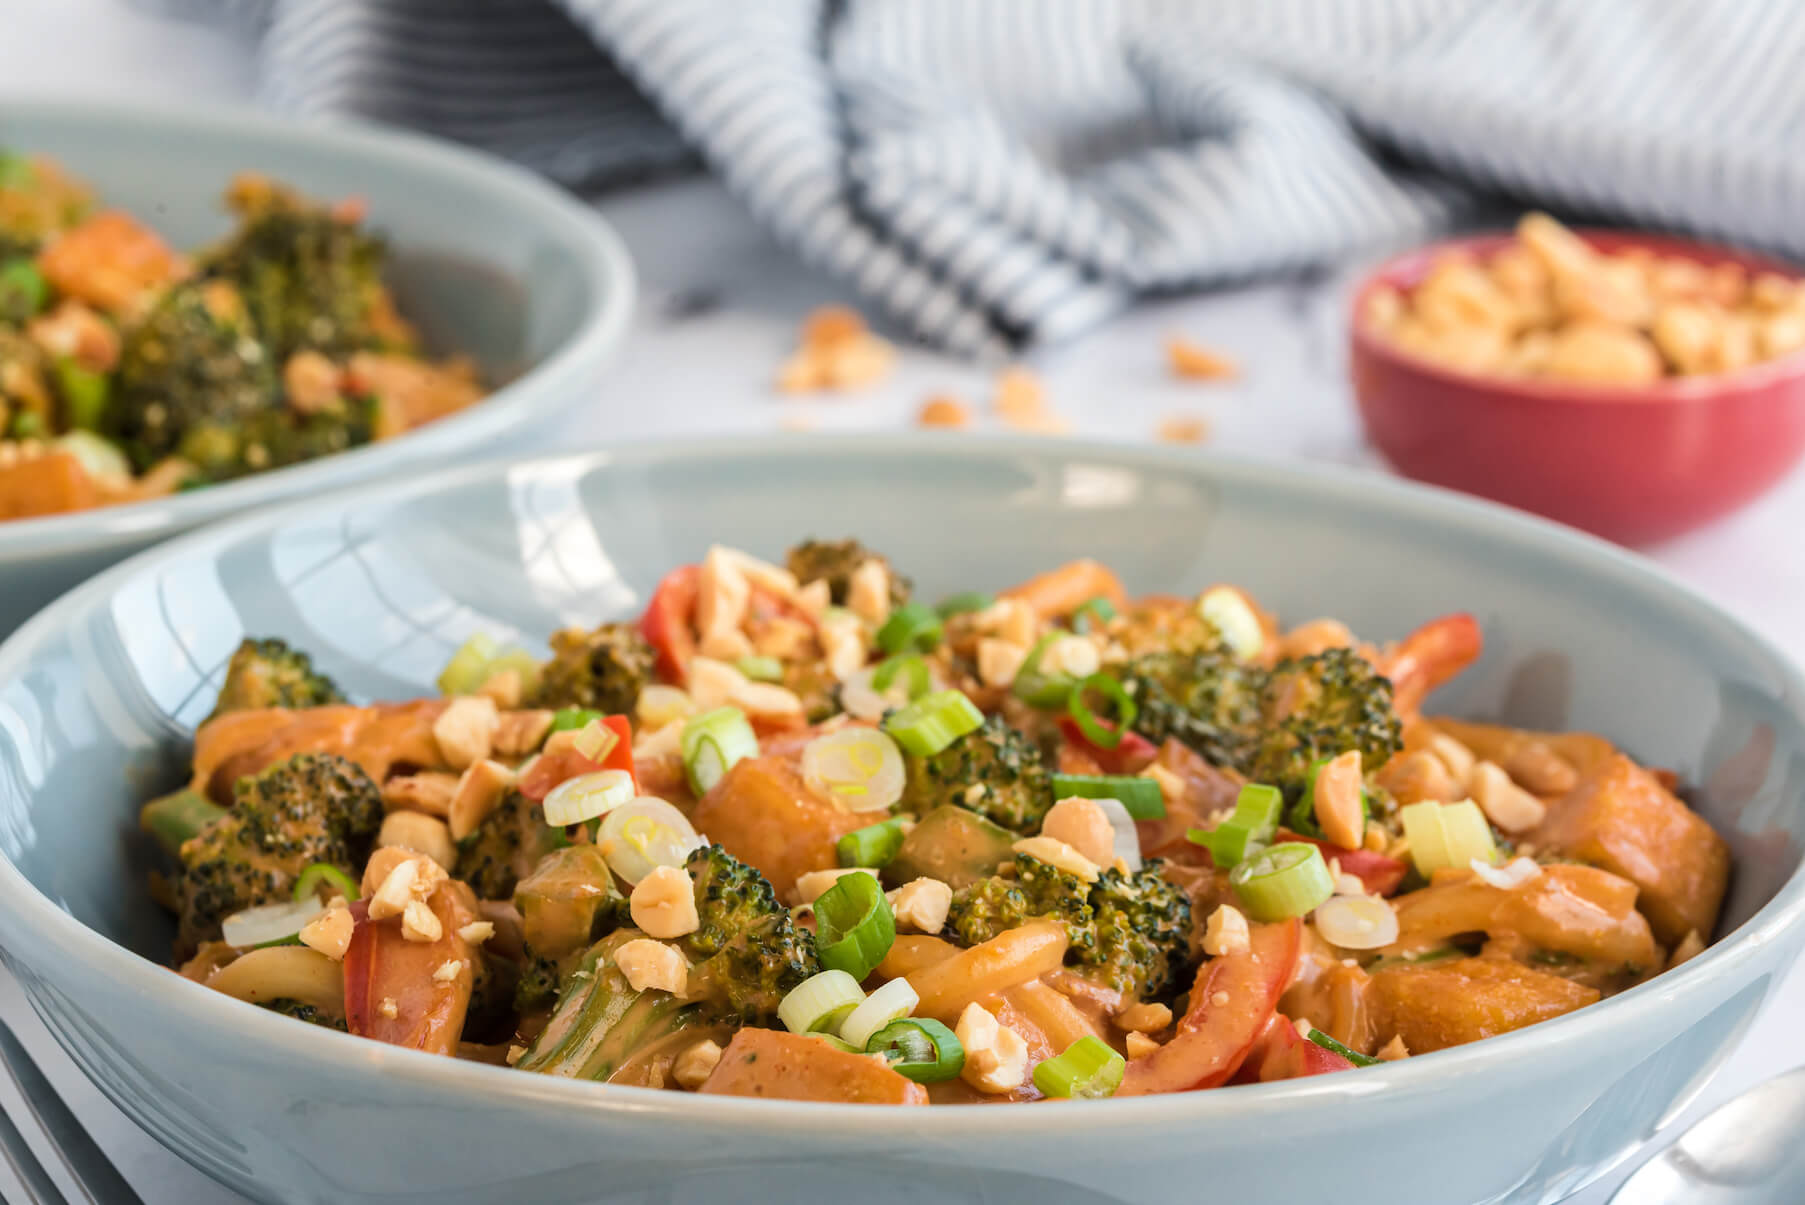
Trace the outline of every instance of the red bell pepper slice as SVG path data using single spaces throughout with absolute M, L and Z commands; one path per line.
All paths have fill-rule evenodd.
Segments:
M 617 739 L 601 761 L 592 760 L 574 748 L 563 748 L 538 756 L 527 768 L 516 785 L 521 794 L 536 802 L 541 801 L 557 785 L 578 775 L 613 769 L 623 770 L 633 777 L 637 793 L 638 783 L 632 751 L 632 731 L 629 719 L 625 715 L 603 716 L 600 722 L 614 733 Z
M 1294 972 L 1301 947 L 1301 922 L 1294 919 L 1280 923 L 1250 925 L 1250 950 L 1211 959 L 1200 968 L 1187 1011 L 1171 1041 L 1142 1058 L 1131 1061 L 1117 1095 L 1137 1095 L 1213 1088 L 1230 1081 L 1253 1051 Z
M 1275 1014 L 1267 1023 L 1254 1050 L 1235 1078 L 1236 1083 L 1270 1082 L 1354 1069 L 1354 1064 L 1344 1057 L 1300 1035 L 1292 1021 L 1281 1014 Z
M 343 961 L 347 1028 L 351 1033 L 407 1048 L 447 1055 L 456 1053 L 472 991 L 471 950 L 457 931 L 476 918 L 474 911 L 459 901 L 452 886 L 441 886 L 429 902 L 444 931 L 438 941 L 428 942 L 409 941 L 402 934 L 399 920 L 370 921 L 367 899 L 350 904 L 355 927 Z M 435 972 L 448 961 L 462 961 L 467 968 L 449 982 L 435 979 Z
M 1111 775 L 1138 774 L 1157 757 L 1158 747 L 1137 733 L 1126 732 L 1114 748 L 1103 748 L 1090 741 L 1076 722 L 1068 715 L 1058 717 L 1058 725 L 1064 741 L 1077 752 L 1087 756 L 1100 767 L 1102 773 Z
M 1388 897 L 1396 892 L 1408 871 L 1406 862 L 1371 850 L 1347 850 L 1328 841 L 1303 835 L 1281 828 L 1274 839 L 1280 842 L 1300 842 L 1313 845 L 1321 850 L 1325 860 L 1338 859 L 1341 870 L 1360 879 L 1368 892 Z
M 697 644 L 693 624 L 698 594 L 701 565 L 686 565 L 673 570 L 663 578 L 655 590 L 640 621 L 640 631 L 658 654 L 657 668 L 663 680 L 679 685 L 686 683 L 688 662 L 695 653 Z

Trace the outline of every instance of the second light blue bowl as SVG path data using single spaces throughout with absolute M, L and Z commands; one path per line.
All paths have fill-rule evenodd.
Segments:
M 411 1200 L 509 1202 L 1378 1201 L 1399 1205 L 1552 1200 L 1587 1182 L 1645 1140 L 1716 1067 L 1799 947 L 1805 906 L 1805 684 L 1770 645 L 1633 557 L 1567 531 L 1437 492 L 1329 470 L 1246 465 L 1172 452 L 888 435 L 655 447 L 475 468 L 347 495 L 201 532 L 134 559 L 70 594 L 0 647 L 0 941 L 45 1022 L 111 1099 L 181 1156 L 261 1201 L 332 1203 Z M 914 576 L 924 595 L 1001 586 L 1076 555 L 1113 564 L 1133 591 L 1186 591 L 1236 581 L 1291 621 L 1332 613 L 1373 639 L 1396 637 L 1435 614 L 1472 609 L 1488 634 L 1485 660 L 1435 701 L 1436 709 L 1539 726 L 1595 729 L 1696 786 L 1696 802 L 1732 845 L 1737 866 L 1720 942 L 1689 964 L 1602 1004 L 1512 1035 L 1387 1066 L 1300 1081 L 1126 1101 L 903 1111 L 722 1098 L 571 1082 L 421 1055 L 297 1024 L 211 992 L 163 969 L 171 927 L 143 887 L 150 851 L 134 826 L 138 802 L 182 777 L 190 727 L 207 712 L 223 662 L 242 634 L 279 635 L 315 653 L 328 673 L 367 698 L 424 693 L 453 648 L 477 629 L 538 642 L 559 624 L 635 613 L 662 572 L 721 542 L 772 556 L 805 535 L 863 537 Z

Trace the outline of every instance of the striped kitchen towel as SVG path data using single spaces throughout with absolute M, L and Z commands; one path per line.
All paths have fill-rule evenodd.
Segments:
M 139 0 L 258 23 L 264 100 L 297 114 L 352 113 L 405 123 L 496 150 L 579 188 L 633 177 L 701 157 L 788 246 L 843 278 L 925 340 L 964 351 L 1005 350 L 1073 335 L 1143 295 L 1320 266 L 1357 249 L 1424 234 L 1489 189 L 1539 204 L 1731 237 L 1783 252 L 1805 253 L 1805 75 L 1805 5 L 1785 0 L 882 0 Z

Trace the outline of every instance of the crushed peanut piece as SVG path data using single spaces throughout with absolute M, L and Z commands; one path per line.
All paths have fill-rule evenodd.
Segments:
M 500 763 L 485 757 L 471 764 L 461 777 L 448 809 L 446 821 L 451 839 L 459 842 L 471 834 L 498 807 L 515 780 L 515 771 Z
M 388 811 L 403 810 L 421 812 L 443 817 L 447 813 L 458 783 L 458 776 L 440 771 L 430 771 L 390 778 L 382 786 L 383 807 Z
M 504 758 L 520 758 L 538 749 L 547 736 L 554 721 L 554 712 L 545 709 L 506 710 L 500 714 L 493 742 L 493 753 Z
M 1026 368 L 1012 365 L 998 376 L 992 403 L 993 410 L 1004 419 L 1022 418 L 1043 413 L 1046 409 L 1045 391 L 1038 377 Z
M 1173 1015 L 1169 1005 L 1157 1002 L 1142 1002 L 1125 1009 L 1115 1015 L 1115 1023 L 1124 1030 L 1147 1033 L 1161 1030 L 1172 1023 Z
M 1229 1003 L 1231 998 L 1228 992 L 1224 990 L 1219 990 L 1211 996 L 1211 1004 L 1216 1007 L 1225 1007 Z
M 1057 801 L 1043 819 L 1042 836 L 1062 842 L 1094 865 L 1108 865 L 1114 858 L 1115 830 L 1106 812 L 1092 799 L 1074 796 Z
M 1193 415 L 1171 415 L 1162 419 L 1156 429 L 1156 438 L 1162 442 L 1181 444 L 1202 444 L 1210 438 L 1211 426 L 1207 419 Z
M 1027 855 L 1074 875 L 1087 882 L 1095 882 L 1101 872 L 1097 863 L 1065 842 L 1045 835 L 1018 840 L 1011 845 L 1012 852 Z
M 460 939 L 471 945 L 480 945 L 492 939 L 495 934 L 495 925 L 489 921 L 472 921 L 457 929 L 457 934 Z
M 679 1086 L 691 1090 L 699 1088 L 710 1076 L 721 1059 L 723 1052 L 722 1047 L 712 1040 L 705 1039 L 686 1048 L 675 1060 L 672 1067 L 672 1078 Z
M 355 921 L 349 909 L 340 901 L 335 901 L 335 905 L 316 917 L 300 930 L 298 937 L 302 944 L 336 961 L 343 960 L 354 932 Z
M 398 1007 L 396 1001 L 391 997 L 384 997 L 380 1000 L 377 1011 L 385 1019 L 391 1020 L 398 1019 Z
M 808 872 L 796 878 L 795 891 L 799 902 L 811 904 L 835 884 L 840 877 L 851 874 L 867 874 L 877 878 L 877 873 L 873 868 L 852 867 L 848 868 L 834 868 Z
M 870 332 L 861 316 L 850 308 L 835 306 L 818 309 L 805 320 L 798 349 L 783 362 L 776 381 L 778 390 L 789 393 L 855 389 L 886 377 L 894 366 L 897 351 L 888 341 Z
M 459 959 L 448 959 L 435 970 L 432 977 L 436 982 L 449 983 L 456 979 L 463 971 L 466 965 L 464 961 Z
M 682 954 L 674 947 L 659 941 L 641 938 L 626 942 L 616 951 L 616 965 L 635 991 L 662 990 L 681 996 L 687 988 L 688 965 Z
M 428 856 L 445 871 L 452 870 L 456 859 L 456 847 L 445 821 L 421 812 L 402 811 L 389 813 L 383 820 L 376 839 L 378 848 L 399 847 Z
M 409 900 L 402 913 L 402 935 L 406 940 L 418 942 L 435 942 L 443 938 L 443 927 L 438 917 L 428 905 L 419 900 Z
M 1028 1071 L 1028 1050 L 1025 1042 L 1016 1031 L 1000 1024 L 995 1015 L 978 1003 L 973 1002 L 966 1005 L 957 1022 L 955 1033 L 966 1053 L 966 1060 L 960 1074 L 972 1086 L 983 1093 L 995 1095 L 1012 1092 L 1025 1081 Z
M 888 893 L 897 926 L 930 935 L 939 934 L 944 927 L 954 892 L 946 882 L 922 876 Z
M 1244 915 L 1233 906 L 1224 904 L 1219 906 L 1208 919 L 1202 945 L 1204 952 L 1214 957 L 1247 953 L 1251 950 L 1249 925 Z
M 653 938 L 672 939 L 694 932 L 700 925 L 694 897 L 694 884 L 687 871 L 678 867 L 660 866 L 655 868 L 634 887 L 629 899 L 630 914 L 634 924 Z
M 1179 336 L 1172 336 L 1167 341 L 1166 348 L 1170 367 L 1174 376 L 1189 380 L 1215 380 L 1232 379 L 1238 375 L 1238 367 L 1233 360 L 1196 343 Z
M 1133 1060 L 1143 1058 L 1160 1049 L 1161 1044 L 1146 1034 L 1138 1031 L 1130 1031 L 1125 1040 L 1126 1055 L 1128 1059 Z
M 1410 1053 L 1400 1036 L 1394 1035 L 1387 1044 L 1378 1050 L 1374 1057 L 1384 1061 L 1397 1061 L 1409 1057 Z
M 434 723 L 432 730 L 442 758 L 452 768 L 461 770 L 490 755 L 499 721 L 499 711 L 492 699 L 478 695 L 458 697 L 452 700 Z
M 975 418 L 969 406 L 959 400 L 945 396 L 935 396 L 922 404 L 917 415 L 917 425 L 924 428 L 961 429 L 971 427 Z
M 509 1046 L 506 1058 L 507 1065 L 514 1066 L 518 1064 L 527 1052 L 527 1048 L 518 1044 Z

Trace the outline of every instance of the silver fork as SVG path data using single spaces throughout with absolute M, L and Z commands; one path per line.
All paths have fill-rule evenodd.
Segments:
M 57 1094 L 5 1020 L 0 1017 L 0 1062 L 28 1112 L 82 1195 L 76 1199 L 94 1205 L 143 1205 L 142 1198 L 132 1190 Z M 13 1119 L 0 1112 L 0 1154 L 36 1205 L 59 1205 L 67 1199 L 35 1155 Z

